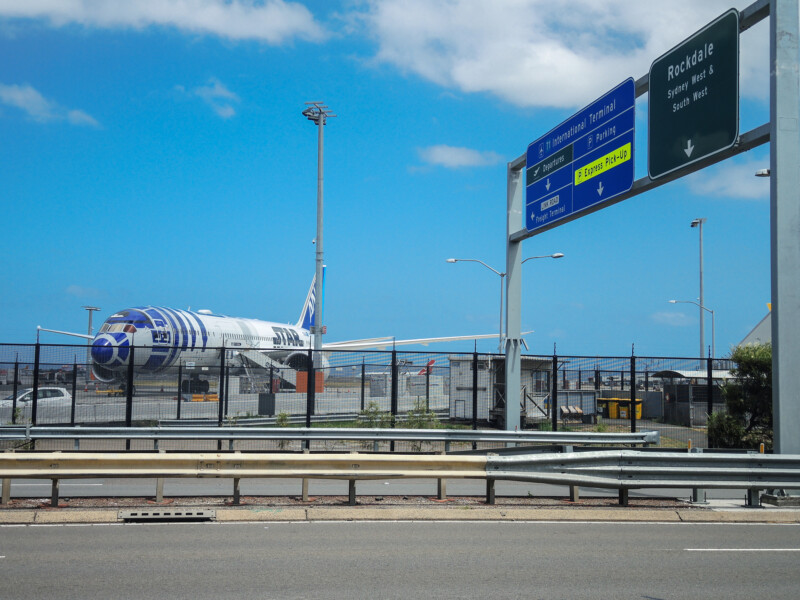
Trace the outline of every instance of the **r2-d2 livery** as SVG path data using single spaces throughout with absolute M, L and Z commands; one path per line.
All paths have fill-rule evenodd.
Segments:
M 238 358 L 240 366 L 276 367 L 297 370 L 306 366 L 312 341 L 310 330 L 314 323 L 315 306 L 314 285 L 313 280 L 300 319 L 295 326 L 252 319 L 227 317 L 204 310 L 194 312 L 163 307 L 149 306 L 124 309 L 108 317 L 92 341 L 91 351 L 93 375 L 102 382 L 124 381 L 133 355 L 133 368 L 137 374 L 155 374 L 169 370 L 175 373 L 180 365 L 193 367 L 191 383 L 185 381 L 185 391 L 208 392 L 208 380 L 199 380 L 196 368 L 206 373 L 219 371 L 222 350 L 227 353 L 226 361 Z

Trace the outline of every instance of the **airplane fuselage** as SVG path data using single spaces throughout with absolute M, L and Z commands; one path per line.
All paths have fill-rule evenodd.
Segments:
M 262 351 L 283 359 L 308 350 L 312 339 L 309 330 L 296 325 L 282 324 L 254 319 L 236 318 L 213 314 L 209 311 L 194 312 L 163 307 L 147 306 L 125 309 L 110 316 L 103 324 L 92 342 L 91 353 L 94 373 L 101 380 L 117 379 L 128 368 L 132 346 L 134 350 L 133 365 L 138 372 L 155 373 L 187 364 L 198 367 L 219 367 L 222 349 L 231 353 L 251 350 Z

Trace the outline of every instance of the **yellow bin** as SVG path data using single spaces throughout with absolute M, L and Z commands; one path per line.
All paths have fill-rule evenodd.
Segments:
M 618 413 L 620 419 L 630 419 L 630 414 L 629 410 L 630 406 L 630 400 L 624 402 L 619 404 Z M 639 420 L 642 418 L 642 402 L 639 398 L 635 400 L 636 419 Z
M 619 418 L 619 399 L 614 398 L 606 399 L 608 406 L 608 410 L 609 418 L 615 419 Z

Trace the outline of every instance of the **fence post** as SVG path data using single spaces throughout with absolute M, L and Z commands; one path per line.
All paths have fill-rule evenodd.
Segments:
M 125 426 L 128 428 L 132 427 L 132 408 L 133 386 L 134 376 L 133 378 L 134 368 L 135 348 L 132 344 L 130 347 L 129 359 L 126 382 L 126 399 L 125 422 Z M 126 438 L 126 450 L 130 450 L 131 440 Z
M 179 361 L 178 374 L 178 391 L 177 398 L 176 419 L 179 420 L 181 419 L 181 415 L 182 395 L 183 394 L 182 387 L 182 361 Z
M 310 428 L 315 406 L 315 380 L 314 357 L 314 350 L 310 346 L 308 352 L 307 369 L 308 367 L 307 376 L 306 421 L 306 428 Z M 310 440 L 306 439 L 305 442 L 305 448 L 310 450 Z
M 126 427 L 132 427 L 132 412 L 133 382 L 135 348 L 131 345 L 130 350 L 126 381 L 126 410 L 125 423 Z
M 362 357 L 361 375 L 360 406 L 361 411 L 365 411 L 365 377 L 366 373 L 365 368 L 365 361 Z
M 12 424 L 16 424 L 16 414 L 17 404 L 19 368 L 18 361 L 18 357 L 16 357 L 14 367 L 13 393 L 12 408 Z
M 472 429 L 477 431 L 478 425 L 478 420 L 477 416 L 478 408 L 478 369 L 479 365 L 477 352 L 473 353 L 472 369 L 473 373 L 472 382 Z M 477 442 L 473 441 L 472 446 L 474 451 L 477 447 Z
M 220 370 L 218 384 L 218 425 L 220 428 L 223 424 L 224 416 L 224 399 L 226 363 L 226 351 L 225 351 L 224 342 L 221 351 Z M 218 449 L 221 450 L 222 440 L 218 440 Z
M 274 378 L 274 367 L 270 365 L 269 378 L 269 387 L 268 389 L 269 393 L 275 393 Z
M 631 432 L 636 433 L 636 383 L 635 385 L 636 377 L 636 359 L 634 355 L 631 355 L 630 370 L 630 414 Z
M 32 403 L 31 414 L 31 422 L 34 427 L 37 423 L 38 395 L 40 360 L 40 343 L 37 341 L 35 348 L 33 379 Z
M 558 416 L 557 412 L 558 408 L 558 359 L 556 354 L 554 353 L 552 361 L 552 389 L 550 406 L 551 404 L 551 415 L 552 431 L 557 431 L 558 427 Z
M 398 407 L 398 376 L 397 353 L 395 349 L 393 348 L 391 356 L 391 376 L 392 380 L 391 385 L 390 403 L 391 415 L 391 427 L 395 428 L 395 422 L 397 417 Z M 395 447 L 395 440 L 391 440 L 390 445 L 390 451 L 394 453 Z
M 72 397 L 71 402 L 70 423 L 71 427 L 75 425 L 76 400 L 77 388 L 77 361 L 75 357 L 73 367 Z
M 431 365 L 427 365 L 425 372 L 426 398 L 426 411 L 430 411 L 430 378 L 432 367 Z
M 709 357 L 707 360 L 707 416 L 710 417 L 713 412 L 713 357 Z M 708 426 L 708 420 L 707 423 Z

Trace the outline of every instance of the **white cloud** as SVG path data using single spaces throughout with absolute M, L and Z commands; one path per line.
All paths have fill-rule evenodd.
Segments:
M 769 167 L 769 156 L 762 158 L 751 158 L 747 161 L 732 159 L 687 176 L 684 180 L 692 193 L 699 196 L 754 200 L 769 200 L 770 194 L 769 178 L 755 177 L 756 171 Z
M 424 148 L 418 150 L 420 157 L 428 164 L 453 168 L 473 167 L 490 166 L 498 163 L 502 160 L 502 156 L 494 152 L 483 152 L 467 148 L 444 145 L 437 145 Z
M 651 319 L 657 323 L 658 323 L 674 327 L 682 327 L 691 325 L 695 323 L 693 319 L 681 312 L 661 312 L 651 315 Z
M 0 83 L 0 103 L 20 109 L 32 119 L 39 122 L 60 121 L 65 120 L 74 125 L 98 127 L 101 125 L 95 119 L 85 112 L 77 109 L 66 109 L 55 102 L 47 99 L 38 91 L 28 84 L 18 85 L 13 84 L 9 85 Z
M 83 111 L 75 109 L 76 110 L 69 110 L 67 113 L 67 120 L 71 123 L 77 125 L 86 125 L 95 127 L 99 127 L 99 123 L 92 117 Z
M 97 289 L 73 284 L 68 286 L 65 290 L 68 295 L 74 296 L 79 298 L 96 297 L 101 295 L 101 292 Z
M 651 61 L 730 8 L 730 0 L 674 0 L 658 3 L 639 0 L 572 0 L 568 3 L 545 0 L 451 0 L 447 2 L 431 2 L 427 0 L 366 0 L 366 6 L 358 16 L 378 45 L 375 59 L 415 74 L 442 86 L 464 92 L 488 92 L 520 106 L 578 107 L 587 103 L 629 76 L 638 77 L 648 72 Z M 768 49 L 766 34 L 761 31 L 754 34 L 757 40 L 747 39 L 751 32 L 742 35 L 743 49 L 741 53 L 742 94 L 765 98 Z M 736 3 L 745 7 L 750 1 L 740 0 Z
M 153 26 L 173 27 L 186 32 L 214 35 L 231 39 L 251 39 L 273 44 L 280 44 L 296 38 L 314 41 L 324 39 L 325 33 L 308 9 L 300 3 L 281 0 L 265 0 L 261 2 L 250 0 L 129 0 L 122 2 L 115 0 L 0 0 L 0 17 L 44 20 L 57 27 L 69 24 L 78 24 L 88 27 L 141 29 Z
M 189 90 L 184 85 L 175 85 L 173 89 L 180 98 L 186 99 L 199 98 L 215 112 L 221 119 L 228 119 L 236 116 L 236 110 L 233 105 L 241 101 L 239 96 L 227 88 L 221 81 L 212 76 L 208 81 L 206 85 L 202 85 Z
M 210 78 L 207 86 L 201 86 L 195 89 L 193 93 L 204 100 L 221 118 L 226 119 L 235 116 L 236 112 L 232 105 L 235 102 L 239 102 L 239 97 L 233 92 L 227 89 L 220 81 L 215 78 Z

